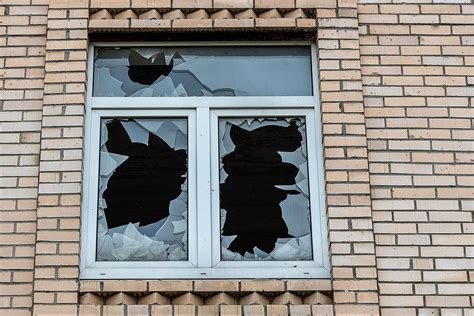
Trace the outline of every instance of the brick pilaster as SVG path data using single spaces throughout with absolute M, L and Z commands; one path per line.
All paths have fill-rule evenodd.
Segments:
M 87 1 L 49 1 L 47 33 L 45 76 L 42 123 L 37 222 L 37 238 L 35 260 L 33 313 L 38 314 L 67 314 L 76 313 L 78 308 L 79 244 L 80 214 L 81 208 L 83 121 L 85 105 L 87 42 L 87 24 L 88 14 Z
M 371 198 L 369 183 L 368 156 L 362 89 L 357 11 L 357 1 L 339 0 L 337 8 L 331 9 L 318 9 L 316 14 L 317 18 L 318 35 L 317 39 L 319 60 L 321 100 L 325 162 L 327 199 L 329 224 L 329 235 L 335 310 L 339 314 L 379 314 L 377 276 L 372 218 Z
M 45 48 L 46 42 L 46 25 L 47 5 L 19 0 L 2 0 L 0 7 L 0 315 L 27 315 L 31 313 L 32 301 L 32 287 L 35 245 L 37 191 L 38 175 L 38 163 L 42 108 Z

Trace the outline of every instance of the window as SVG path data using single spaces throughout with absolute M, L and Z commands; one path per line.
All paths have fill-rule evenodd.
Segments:
M 157 43 L 141 45 L 96 44 L 90 47 L 88 101 L 86 116 L 85 159 L 82 235 L 81 276 L 85 279 L 130 278 L 314 278 L 329 277 L 322 161 L 322 152 L 317 77 L 314 64 L 315 46 L 307 43 L 198 43 Z

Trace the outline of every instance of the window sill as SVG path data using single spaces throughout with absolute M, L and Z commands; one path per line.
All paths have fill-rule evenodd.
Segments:
M 258 267 L 246 267 L 242 265 L 238 267 L 219 267 L 209 268 L 181 267 L 170 265 L 166 267 L 158 267 L 152 262 L 132 262 L 128 264 L 121 262 L 118 264 L 103 262 L 96 262 L 88 266 L 83 268 L 80 274 L 80 278 L 84 280 L 96 280 L 107 279 L 111 280 L 122 279 L 129 279 L 131 275 L 135 279 L 199 279 L 325 279 L 330 278 L 330 274 L 329 270 L 323 267 L 311 266 L 306 261 L 306 265 L 294 266 L 294 262 L 288 262 L 288 266 Z

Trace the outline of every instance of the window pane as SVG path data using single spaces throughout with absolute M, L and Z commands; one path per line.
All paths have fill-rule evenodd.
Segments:
M 93 95 L 100 97 L 147 97 L 170 96 L 178 97 L 195 96 L 312 96 L 311 61 L 310 46 L 284 47 L 273 46 L 261 47 L 164 47 L 120 48 L 97 48 L 95 54 Z
M 310 217 L 308 171 L 305 118 L 287 117 L 289 118 L 219 118 L 220 191 L 221 241 L 221 260 L 312 260 L 311 223 Z
M 187 208 L 187 122 L 185 118 L 121 119 L 101 119 L 98 213 L 97 260 L 113 261 L 174 260 L 187 260 Z

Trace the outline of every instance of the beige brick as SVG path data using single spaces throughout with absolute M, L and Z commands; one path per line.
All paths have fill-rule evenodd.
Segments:
M 265 305 L 269 303 L 269 299 L 265 296 L 262 294 L 255 292 L 253 292 L 239 299 L 239 304 L 244 305 L 253 305 L 258 304 L 262 305 L 263 304 Z
M 137 280 L 138 281 L 132 280 L 108 280 L 103 282 L 103 291 L 106 292 L 143 292 L 147 290 L 147 284 L 145 281 Z M 152 289 L 149 290 L 153 291 Z
M 198 306 L 197 309 L 197 315 L 219 315 L 219 307 L 217 306 Z
M 462 282 L 467 281 L 467 273 L 464 271 L 424 271 L 423 273 L 423 277 L 426 282 Z M 463 290 L 461 286 L 459 291 L 463 292 Z M 454 294 L 452 293 L 441 293 L 444 294 Z M 459 294 L 463 294 L 464 293 L 459 293 Z M 467 293 L 465 291 L 464 294 Z M 456 285 L 457 286 L 460 284 Z
M 296 0 L 296 7 L 303 8 L 336 8 L 336 0 L 316 0 L 318 1 L 312 0 Z
M 255 0 L 255 7 L 258 8 L 294 8 L 295 4 L 294 0 Z
M 241 315 L 241 306 L 239 305 L 221 305 L 219 308 L 221 315 Z
M 118 293 L 107 298 L 105 302 L 106 302 L 107 305 L 123 305 L 121 304 L 130 305 L 136 304 L 136 298 L 130 295 L 123 293 Z
M 156 19 L 161 19 L 161 15 L 156 9 L 152 9 L 152 10 L 147 11 L 139 15 L 139 19 L 149 20 Z
M 311 315 L 311 309 L 309 305 L 289 305 L 290 313 L 290 315 Z
M 137 303 L 140 305 L 150 305 L 154 304 L 167 305 L 170 303 L 170 299 L 167 297 L 158 293 L 152 293 L 150 294 L 142 297 L 138 299 Z
M 281 316 L 288 315 L 288 306 L 284 305 L 277 305 L 271 304 L 273 305 L 268 305 L 266 306 L 267 314 L 273 316 Z
M 211 15 L 211 18 L 214 19 L 233 19 L 233 15 L 232 14 L 229 10 L 225 9 L 216 12 Z
M 229 294 L 223 292 L 207 298 L 205 300 L 205 304 L 208 305 L 236 305 L 237 303 L 237 299 Z
M 187 293 L 172 299 L 172 304 L 175 305 L 202 305 L 203 303 L 203 299 L 197 295 L 192 293 Z
M 260 291 L 275 292 L 279 291 L 283 292 L 285 289 L 285 285 L 283 281 L 275 280 L 242 280 L 241 283 L 241 291 L 246 292 Z
M 178 292 L 176 291 L 185 292 L 192 291 L 193 289 L 193 285 L 192 281 L 184 280 L 152 280 L 154 281 L 149 281 L 149 291 L 162 292 Z
M 331 283 L 327 280 L 288 280 L 287 283 L 287 290 L 290 291 L 327 291 L 331 290 Z
M 171 7 L 171 0 L 131 0 L 131 7 L 134 8 L 167 8 Z
M 36 280 L 35 283 L 35 290 L 40 291 L 48 291 L 55 288 L 57 289 L 61 289 L 61 291 L 77 291 L 78 287 L 77 281 L 75 280 Z
M 265 309 L 263 305 L 244 305 L 242 309 L 243 309 L 243 314 L 244 316 L 251 315 L 261 315 L 265 313 Z
M 380 298 L 380 305 L 383 306 L 398 306 L 402 307 L 413 306 L 423 306 L 423 297 L 421 296 L 412 296 L 414 295 L 407 296 L 403 296 L 399 295 L 395 296 L 385 296 L 381 295 Z
M 212 8 L 212 0 L 173 0 L 172 4 L 173 8 Z
M 233 29 L 248 28 L 253 28 L 254 26 L 254 19 L 218 19 L 214 20 L 214 27 L 217 28 L 223 28 L 228 29 L 235 28 Z
M 469 296 L 445 296 L 438 295 L 434 296 L 426 296 L 425 301 L 426 299 L 426 306 L 445 307 L 458 307 L 469 306 Z
M 211 28 L 212 26 L 212 20 L 210 19 L 177 19 L 172 21 L 172 28 L 181 29 L 187 29 L 206 28 Z
M 298 296 L 290 292 L 286 292 L 284 293 L 279 295 L 272 299 L 272 304 L 280 305 L 295 304 L 302 304 L 302 299 Z
M 445 14 L 449 13 L 454 14 L 460 13 L 460 7 L 457 5 L 448 4 L 444 5 L 442 4 L 438 4 L 432 5 L 429 4 L 425 5 L 421 5 L 421 11 L 422 13 L 431 14 Z
M 233 1 L 225 0 L 214 0 L 213 2 L 214 8 L 252 8 L 253 6 L 253 0 L 231 0 Z
M 130 5 L 130 0 L 91 0 L 91 4 L 90 4 L 92 8 L 128 8 Z
M 239 291 L 239 283 L 238 281 L 228 280 L 224 280 L 220 281 L 216 280 L 200 280 L 194 282 L 194 291 L 199 292 L 235 292 Z
M 127 314 L 130 315 L 145 316 L 149 315 L 149 309 L 147 305 L 128 305 L 127 308 Z
M 253 19 L 257 18 L 257 14 L 251 9 L 247 9 L 249 10 L 245 10 L 234 15 L 235 19 Z
M 187 19 L 207 19 L 209 18 L 209 14 L 204 10 L 202 8 L 191 13 L 186 16 Z
M 284 15 L 285 18 L 290 18 L 303 19 L 307 19 L 307 15 L 305 13 L 302 9 L 297 9 L 289 12 Z
M 64 314 L 68 314 L 72 315 L 77 313 L 77 305 L 69 304 L 61 304 L 53 305 L 49 304 L 47 305 L 35 304 L 33 312 L 34 315 L 39 315 Z
M 103 304 L 103 300 L 104 301 L 102 297 L 89 293 L 87 293 L 80 296 L 79 301 L 80 304 L 89 305 L 99 305 Z
M 295 27 L 296 25 L 296 20 L 292 18 L 258 18 L 254 21 L 256 22 L 256 27 L 269 28 L 276 28 Z
M 332 299 L 328 296 L 320 292 L 315 292 L 304 299 L 304 304 L 319 305 L 324 305 L 328 304 L 329 306 L 332 302 Z
M 313 315 L 318 315 L 327 316 L 334 315 L 334 309 L 333 305 L 312 305 L 311 307 Z
M 105 305 L 102 307 L 102 311 L 103 315 L 112 316 L 118 315 L 117 316 L 125 315 L 125 306 L 123 305 Z

